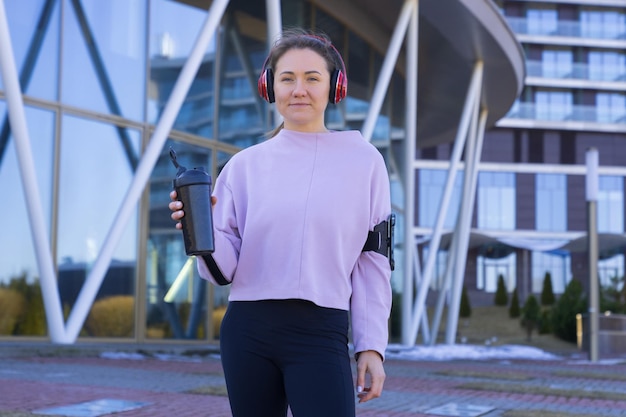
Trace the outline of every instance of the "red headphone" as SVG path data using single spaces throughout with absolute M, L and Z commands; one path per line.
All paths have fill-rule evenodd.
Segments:
M 317 40 L 332 48 L 341 64 L 341 69 L 336 69 L 332 72 L 330 80 L 329 103 L 336 104 L 347 96 L 347 87 L 348 81 L 346 76 L 345 65 L 341 55 L 333 45 L 325 39 L 314 35 L 302 35 L 302 36 Z M 272 69 L 266 66 L 271 55 L 271 51 L 263 65 L 263 69 L 258 81 L 258 91 L 260 96 L 269 103 L 273 103 L 275 99 L 273 88 L 274 75 Z

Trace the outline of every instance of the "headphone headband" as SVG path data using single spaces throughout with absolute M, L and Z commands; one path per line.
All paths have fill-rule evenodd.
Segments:
M 337 60 L 342 68 L 335 68 L 331 73 L 329 97 L 329 102 L 335 105 L 347 96 L 347 87 L 348 81 L 346 75 L 345 63 L 340 53 L 329 40 L 317 35 L 311 34 L 302 34 L 297 37 L 312 39 L 321 43 L 326 47 L 331 47 L 337 59 L 334 63 L 335 67 L 337 66 Z M 275 99 L 273 88 L 274 75 L 272 68 L 266 68 L 274 49 L 272 47 L 263 64 L 262 71 L 257 84 L 259 95 L 269 103 L 273 103 Z

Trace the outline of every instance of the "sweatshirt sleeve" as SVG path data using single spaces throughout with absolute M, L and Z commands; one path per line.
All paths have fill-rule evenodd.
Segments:
M 207 280 L 216 285 L 224 285 L 232 282 L 237 266 L 241 244 L 241 238 L 237 221 L 235 206 L 232 193 L 228 186 L 225 177 L 227 177 L 226 166 L 216 181 L 213 194 L 217 199 L 216 205 L 213 208 L 213 219 L 215 246 L 215 250 L 209 260 L 202 257 L 197 257 L 197 266 L 200 277 Z M 213 261 L 212 270 L 218 272 L 217 277 L 212 274 L 206 261 Z
M 391 268 L 387 257 L 374 251 L 367 251 L 360 254 L 352 273 L 351 317 L 354 347 L 357 354 L 364 351 L 373 350 L 378 352 L 384 360 L 388 339 L 388 320 L 390 315 L 392 294 L 391 289 Z M 374 226 L 387 219 L 391 213 L 389 177 L 382 156 L 379 155 L 371 185 L 370 216 L 370 230 L 373 230 Z

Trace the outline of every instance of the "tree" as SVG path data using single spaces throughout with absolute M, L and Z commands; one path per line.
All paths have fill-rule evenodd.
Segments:
M 553 290 L 550 272 L 546 272 L 544 278 L 542 291 L 541 296 L 541 306 L 550 306 L 554 304 L 556 300 Z
M 521 314 L 519 300 L 517 287 L 514 291 L 513 291 L 511 303 L 509 309 L 509 317 L 512 318 L 516 318 L 520 317 Z
M 552 329 L 555 335 L 561 339 L 575 343 L 577 341 L 576 324 L 576 315 L 584 313 L 587 309 L 587 302 L 582 285 L 578 280 L 572 279 L 565 289 L 564 292 L 553 307 L 551 316 L 552 324 Z
M 540 327 L 541 309 L 537 300 L 533 294 L 529 295 L 524 304 L 522 311 L 522 317 L 521 322 L 522 326 L 526 329 L 527 335 L 527 340 L 530 341 L 531 339 L 533 330 Z
M 504 280 L 504 278 L 501 273 L 498 277 L 497 288 L 494 299 L 494 304 L 498 306 L 508 306 L 508 295 Z
M 462 318 L 469 318 L 471 315 L 471 308 L 469 298 L 467 293 L 467 289 L 464 285 L 463 288 L 461 296 L 460 307 L 459 316 Z

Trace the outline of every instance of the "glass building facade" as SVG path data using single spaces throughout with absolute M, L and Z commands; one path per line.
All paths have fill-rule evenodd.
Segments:
M 598 226 L 601 242 L 615 242 L 600 245 L 599 277 L 601 285 L 612 285 L 612 278 L 624 279 L 624 241 L 626 153 L 626 4 L 622 1 L 549 1 L 497 0 L 496 4 L 523 47 L 526 57 L 526 78 L 524 88 L 507 115 L 486 133 L 481 159 L 472 231 L 491 237 L 491 242 L 474 248 L 468 258 L 465 282 L 470 290 L 494 292 L 499 274 L 504 277 L 509 291 L 520 290 L 523 297 L 531 293 L 541 293 L 545 273 L 550 273 L 554 291 L 560 294 L 572 278 L 588 283 L 588 261 L 585 244 L 575 245 L 587 232 L 587 203 L 585 199 L 585 154 L 591 146 L 599 151 Z M 436 193 L 435 179 L 443 173 L 451 150 L 447 144 L 419 150 L 420 226 L 427 236 L 430 213 L 437 210 L 438 199 L 427 199 Z
M 164 0 L 26 0 L 5 2 L 13 52 L 21 86 L 41 205 L 44 215 L 64 316 L 70 315 L 119 212 L 143 154 L 208 13 L 206 8 L 191 2 Z M 256 93 L 256 78 L 261 71 L 269 44 L 264 2 L 231 1 L 182 105 L 146 187 L 112 254 L 112 259 L 79 337 L 142 341 L 161 340 L 215 340 L 229 289 L 210 286 L 198 278 L 194 259 L 185 256 L 181 234 L 174 227 L 167 205 L 175 170 L 169 158 L 169 148 L 174 148 L 182 165 L 206 168 L 215 178 L 226 161 L 239 150 L 264 140 L 264 134 L 274 126 L 273 111 Z M 0 216 L 3 220 L 0 235 L 0 309 L 4 318 L 0 336 L 48 336 L 39 282 L 39 270 L 15 142 L 9 121 L 5 82 L 0 77 L 0 188 L 10 203 L 1 205 Z M 350 81 L 349 97 L 337 106 L 329 106 L 327 118 L 330 129 L 360 129 L 368 109 L 370 96 L 385 52 L 376 49 L 335 17 L 305 0 L 283 1 L 283 25 L 311 27 L 326 32 L 344 57 Z M 395 73 L 372 139 L 391 167 L 391 137 L 402 140 L 405 78 Z M 401 204 L 396 172 L 391 172 L 394 206 Z

